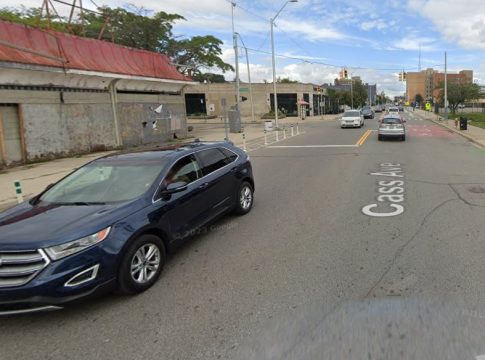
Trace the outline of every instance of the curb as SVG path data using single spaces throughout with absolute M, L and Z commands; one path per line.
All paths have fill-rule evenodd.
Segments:
M 432 119 L 424 118 L 424 120 L 430 121 L 447 129 L 465 138 L 471 142 L 472 142 L 482 148 L 485 148 L 485 145 L 471 136 L 462 132 L 443 123 Z

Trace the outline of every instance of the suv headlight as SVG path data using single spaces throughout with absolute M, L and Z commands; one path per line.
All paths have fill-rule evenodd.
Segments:
M 57 260 L 78 252 L 88 248 L 102 241 L 107 237 L 110 232 L 111 227 L 108 227 L 94 234 L 72 241 L 62 244 L 43 249 L 49 256 L 53 260 Z

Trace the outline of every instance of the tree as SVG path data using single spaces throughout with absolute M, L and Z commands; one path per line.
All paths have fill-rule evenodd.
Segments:
M 191 76 L 200 73 L 202 69 L 218 68 L 224 72 L 235 69 L 229 64 L 224 62 L 221 57 L 222 53 L 221 45 L 224 43 L 217 38 L 211 35 L 204 36 L 195 36 L 189 39 L 185 39 L 177 41 L 173 39 L 168 47 L 167 52 L 179 70 L 187 75 Z
M 185 20 L 185 18 L 177 14 L 171 14 L 161 11 L 153 14 L 148 10 L 131 6 L 129 10 L 122 8 L 112 8 L 106 6 L 97 8 L 97 12 L 85 12 L 82 21 L 80 17 L 75 18 L 72 24 L 68 24 L 66 19 L 61 17 L 53 17 L 50 23 L 45 19 L 39 19 L 40 9 L 20 7 L 19 9 L 11 8 L 0 8 L 0 19 L 36 27 L 38 25 L 43 28 L 49 27 L 59 31 L 68 32 L 96 39 L 102 33 L 101 39 L 111 41 L 117 44 L 145 50 L 167 54 L 172 60 L 180 71 L 189 76 L 200 74 L 202 69 L 219 69 L 223 71 L 234 70 L 232 66 L 222 60 L 222 41 L 215 37 L 210 35 L 179 39 L 173 36 L 172 28 L 175 21 Z
M 289 78 L 288 77 L 284 78 L 278 77 L 277 79 L 277 83 L 287 84 L 298 83 L 300 83 L 296 80 L 292 80 Z
M 448 104 L 449 108 L 454 115 L 459 104 L 463 104 L 465 101 L 475 100 L 480 97 L 480 87 L 476 84 L 472 84 L 468 83 L 464 84 L 450 82 L 447 86 L 447 90 Z M 444 106 L 444 85 L 442 82 L 439 87 L 440 88 L 439 99 L 440 106 Z
M 202 82 L 206 81 L 210 83 L 222 83 L 226 82 L 224 75 L 220 74 L 208 73 L 200 73 L 193 76 L 193 80 L 200 82 Z
M 415 97 L 415 103 L 420 104 L 423 102 L 423 98 L 421 94 L 416 94 Z
M 366 102 L 368 98 L 367 90 L 365 86 L 363 85 L 361 81 L 353 81 L 353 87 L 352 91 L 353 95 L 353 103 L 354 107 L 360 107 L 366 104 Z

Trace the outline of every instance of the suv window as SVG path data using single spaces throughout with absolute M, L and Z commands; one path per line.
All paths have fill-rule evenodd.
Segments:
M 232 151 L 228 149 L 224 148 L 220 148 L 220 149 L 224 154 L 227 158 L 226 164 L 228 164 L 236 160 L 238 155 Z
M 200 168 L 194 156 L 193 155 L 189 155 L 177 161 L 172 167 L 169 171 L 164 180 L 165 185 L 167 185 L 174 182 L 178 182 L 182 181 L 188 184 L 198 179 L 202 176 Z
M 197 153 L 203 166 L 202 171 L 204 175 L 209 174 L 216 170 L 221 168 L 231 162 L 229 160 L 226 156 L 221 150 L 216 148 L 204 150 Z

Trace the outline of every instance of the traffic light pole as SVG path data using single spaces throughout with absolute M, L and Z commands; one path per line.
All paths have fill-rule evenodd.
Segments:
M 445 66 L 444 85 L 444 109 L 445 119 L 447 122 L 448 118 L 448 106 L 447 87 L 447 53 L 445 50 Z

